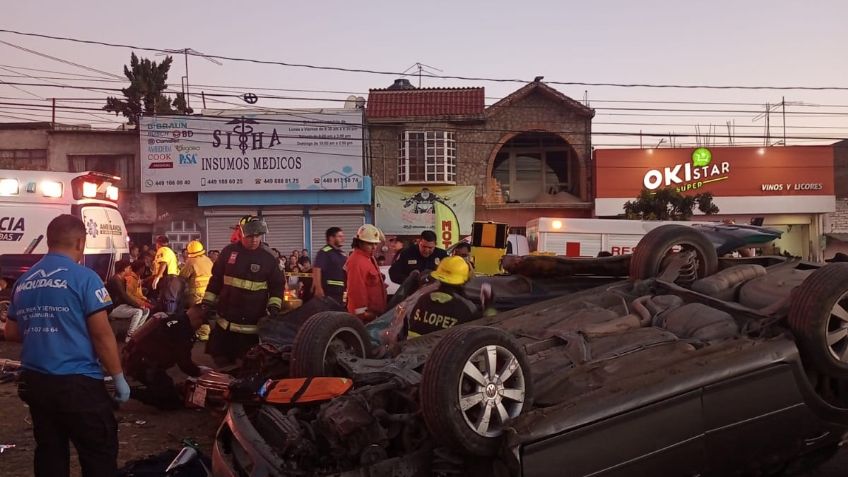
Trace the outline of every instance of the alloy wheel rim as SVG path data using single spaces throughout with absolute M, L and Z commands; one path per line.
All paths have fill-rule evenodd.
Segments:
M 831 309 L 830 315 L 826 324 L 826 341 L 829 352 L 837 361 L 848 364 L 848 310 L 842 305 L 848 302 L 848 293 L 843 293 L 835 303 Z
M 496 437 L 502 434 L 506 423 L 520 414 L 524 404 L 526 389 L 526 382 L 523 370 L 516 356 L 508 349 L 495 345 L 486 345 L 474 351 L 466 361 L 461 373 L 458 389 L 458 398 L 459 406 L 465 422 L 473 432 L 482 437 Z

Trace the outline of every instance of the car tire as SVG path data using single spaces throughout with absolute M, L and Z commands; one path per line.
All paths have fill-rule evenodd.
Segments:
M 689 226 L 669 224 L 658 227 L 648 232 L 639 242 L 631 258 L 629 274 L 631 279 L 645 279 L 657 277 L 662 271 L 662 263 L 673 247 L 678 246 L 696 251 L 698 261 L 697 278 L 703 278 L 718 272 L 718 259 L 715 247 L 706 236 Z
M 521 345 L 506 332 L 494 328 L 478 326 L 466 326 L 453 329 L 435 346 L 424 367 L 420 390 L 421 411 L 425 422 L 431 434 L 445 447 L 464 450 L 472 455 L 489 456 L 496 453 L 505 424 L 532 405 L 532 382 L 528 360 Z M 494 374 L 490 370 L 492 353 L 495 359 Z M 505 381 L 500 378 L 508 369 L 510 373 Z M 490 421 L 485 421 L 488 414 Z
M 361 320 L 346 312 L 325 311 L 318 313 L 307 319 L 298 332 L 294 340 L 291 355 L 290 377 L 310 377 L 337 376 L 343 373 L 335 363 L 333 350 L 340 346 L 361 358 L 367 357 L 370 349 L 370 341 L 364 325 Z
M 788 318 L 788 323 L 804 356 L 808 357 L 821 373 L 833 378 L 840 379 L 848 378 L 848 263 L 833 263 L 822 267 L 815 271 L 793 291 Z

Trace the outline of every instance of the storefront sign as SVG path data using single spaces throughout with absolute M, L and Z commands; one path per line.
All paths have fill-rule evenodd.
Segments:
M 600 150 L 596 152 L 597 182 L 596 213 L 599 217 L 623 214 L 623 203 L 635 198 L 643 188 L 652 191 L 671 186 L 683 195 L 710 192 L 722 214 L 755 213 L 825 213 L 835 209 L 833 174 L 833 149 L 828 146 L 791 146 L 762 148 L 748 147 L 641 149 Z
M 336 111 L 327 114 L 307 113 L 292 115 L 245 116 L 236 118 L 177 116 L 142 118 L 140 128 L 142 192 L 285 190 L 338 190 L 363 188 L 362 171 L 362 112 L 355 110 Z
M 417 235 L 426 230 L 433 230 L 439 234 L 443 232 L 440 227 L 437 232 L 435 204 L 440 203 L 446 205 L 455 214 L 461 235 L 470 235 L 475 213 L 475 188 L 471 186 L 390 187 L 378 186 L 375 191 L 375 224 L 387 235 Z M 449 240 L 453 240 L 452 234 Z

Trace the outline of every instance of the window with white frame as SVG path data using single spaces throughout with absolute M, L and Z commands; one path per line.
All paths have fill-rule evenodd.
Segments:
M 398 183 L 439 183 L 456 184 L 456 152 L 455 133 L 444 131 L 404 131 L 400 136 L 398 172 Z

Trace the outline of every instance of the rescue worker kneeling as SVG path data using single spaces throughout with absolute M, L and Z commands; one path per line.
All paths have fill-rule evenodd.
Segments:
M 452 256 L 442 260 L 436 270 L 429 275 L 440 283 L 438 288 L 421 296 L 410 310 L 409 319 L 409 337 L 415 337 L 447 328 L 473 320 L 482 316 L 480 309 L 463 295 L 463 287 L 472 275 L 469 265 L 462 257 Z
M 204 321 L 205 315 L 201 307 L 195 305 L 187 311 L 171 315 L 157 313 L 135 333 L 122 351 L 122 365 L 126 374 L 144 385 L 145 389 L 136 389 L 132 392 L 134 398 L 144 403 L 164 410 L 181 408 L 183 401 L 167 371 L 176 364 L 188 376 L 197 377 L 210 370 L 194 363 L 191 355 L 196 331 Z

